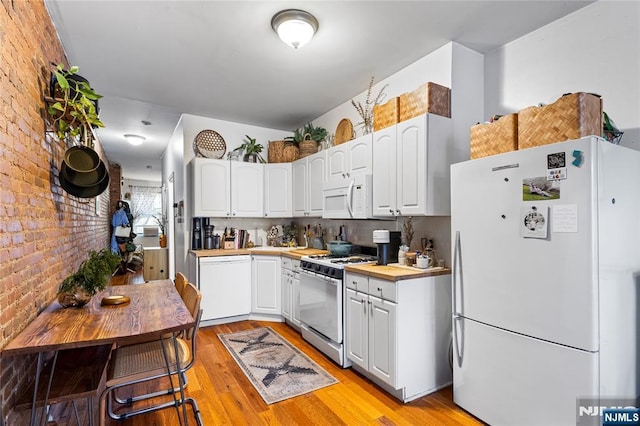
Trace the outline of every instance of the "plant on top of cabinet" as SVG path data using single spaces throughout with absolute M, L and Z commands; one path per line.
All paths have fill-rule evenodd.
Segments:
M 372 133 L 373 129 L 373 107 L 382 102 L 386 96 L 384 92 L 388 85 L 387 83 L 381 88 L 378 94 L 375 98 L 371 99 L 371 94 L 374 83 L 374 78 L 372 75 L 368 88 L 364 105 L 358 101 L 356 103 L 352 98 L 351 102 L 354 107 L 362 119 L 361 122 L 356 123 L 356 127 L 363 127 L 363 135 Z
M 259 154 L 263 151 L 263 146 L 257 142 L 255 138 L 245 135 L 248 140 L 244 140 L 242 145 L 233 150 L 240 152 L 244 151 L 244 155 L 243 160 L 247 162 L 251 162 L 255 163 L 259 161 L 261 163 L 266 163 L 265 159 Z
M 48 114 L 52 117 L 55 131 L 58 137 L 63 140 L 67 137 L 74 138 L 81 135 L 84 139 L 91 139 L 91 127 L 105 127 L 98 116 L 98 100 L 103 96 L 96 93 L 90 86 L 88 80 L 77 74 L 79 69 L 76 65 L 66 70 L 62 64 L 58 64 L 52 73 L 49 90 L 51 98 L 46 98 L 50 103 L 47 109 Z
M 302 129 L 296 129 L 293 136 L 286 137 L 285 140 L 290 141 L 298 145 L 300 153 L 300 159 L 315 153 L 318 151 L 318 144 L 324 140 L 327 136 L 327 132 L 325 128 L 319 126 L 315 126 L 311 123 L 307 123 Z

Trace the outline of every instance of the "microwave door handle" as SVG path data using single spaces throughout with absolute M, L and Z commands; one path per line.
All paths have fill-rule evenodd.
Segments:
M 347 207 L 349 214 L 350 218 L 354 217 L 352 206 L 353 200 L 353 192 L 354 180 L 351 180 L 347 193 Z

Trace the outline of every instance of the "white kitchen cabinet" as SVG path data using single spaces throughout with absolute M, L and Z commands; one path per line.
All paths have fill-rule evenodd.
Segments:
M 293 164 L 293 217 L 321 217 L 323 212 L 323 196 L 322 191 L 324 183 L 326 180 L 326 149 L 310 156 L 297 160 Z
M 191 252 L 190 264 L 195 263 L 197 271 L 195 280 L 202 294 L 201 307 L 203 311 L 202 320 L 222 320 L 226 318 L 242 316 L 248 316 L 251 310 L 251 256 L 247 255 L 220 256 L 210 257 L 197 257 Z
M 299 280 L 300 260 L 282 257 L 282 316 L 288 324 L 299 330 L 300 328 L 299 290 Z
M 231 162 L 231 216 L 236 217 L 263 217 L 264 191 L 263 181 L 264 168 L 263 164 L 258 163 L 240 162 Z
M 389 216 L 450 215 L 450 195 L 449 190 L 450 182 L 449 169 L 454 157 L 454 146 L 452 140 L 452 124 L 449 118 L 431 114 L 425 114 L 373 133 L 373 214 L 380 217 Z
M 282 315 L 281 291 L 282 269 L 280 256 L 271 256 L 259 255 L 252 258 L 251 271 L 252 278 L 251 307 L 252 314 Z
M 196 157 L 191 161 L 188 169 L 191 192 L 191 214 L 195 217 L 225 217 L 231 215 L 231 188 L 230 161 L 218 160 Z
M 292 181 L 292 163 L 273 163 L 264 165 L 264 217 L 285 218 L 290 218 L 293 214 L 293 207 L 292 202 L 293 198 Z
M 356 174 L 368 174 L 372 173 L 372 152 L 373 134 L 368 134 L 342 144 L 331 147 L 327 152 L 327 179 L 336 178 L 347 178 Z
M 451 341 L 451 280 L 449 275 L 390 281 L 348 272 L 345 276 L 346 290 L 346 327 L 345 344 L 348 359 L 352 361 L 354 369 L 369 378 L 397 398 L 405 402 L 413 400 L 450 384 L 452 380 L 449 346 Z

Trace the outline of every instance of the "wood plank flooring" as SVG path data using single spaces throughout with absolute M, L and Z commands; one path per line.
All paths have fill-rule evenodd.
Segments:
M 187 395 L 196 399 L 205 425 L 441 425 L 481 425 L 481 422 L 454 404 L 451 386 L 407 404 L 403 404 L 351 369 L 342 369 L 305 341 L 297 331 L 283 323 L 243 321 L 234 323 L 201 328 L 198 334 L 196 364 L 188 373 Z M 268 325 L 338 379 L 339 383 L 318 390 L 311 393 L 269 405 L 265 403 L 219 340 L 218 334 L 239 331 Z M 154 413 L 138 416 L 122 422 L 109 419 L 106 424 L 126 426 L 179 425 L 176 409 L 167 409 Z M 60 426 L 75 425 L 76 421 L 70 404 L 59 404 L 53 408 L 55 424 Z M 77 401 L 82 424 L 86 424 L 86 401 Z M 190 406 L 187 406 L 190 426 L 196 424 Z M 132 273 L 130 281 L 143 282 Z M 150 390 L 146 385 L 143 390 Z

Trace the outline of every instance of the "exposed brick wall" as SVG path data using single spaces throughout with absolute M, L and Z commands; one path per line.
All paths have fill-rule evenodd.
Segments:
M 59 283 L 77 267 L 89 251 L 109 247 L 110 198 L 108 190 L 102 193 L 98 207 L 95 199 L 81 199 L 69 195 L 59 186 L 58 171 L 66 146 L 46 132 L 44 96 L 51 68 L 50 63 L 67 63 L 65 54 L 42 0 L 0 0 L 0 349 L 14 337 L 54 299 Z M 34 374 L 34 357 L 2 357 L 0 364 L 0 399 L 1 415 L 5 419 L 17 392 L 21 391 Z M 102 149 L 97 145 L 96 149 L 106 162 Z

